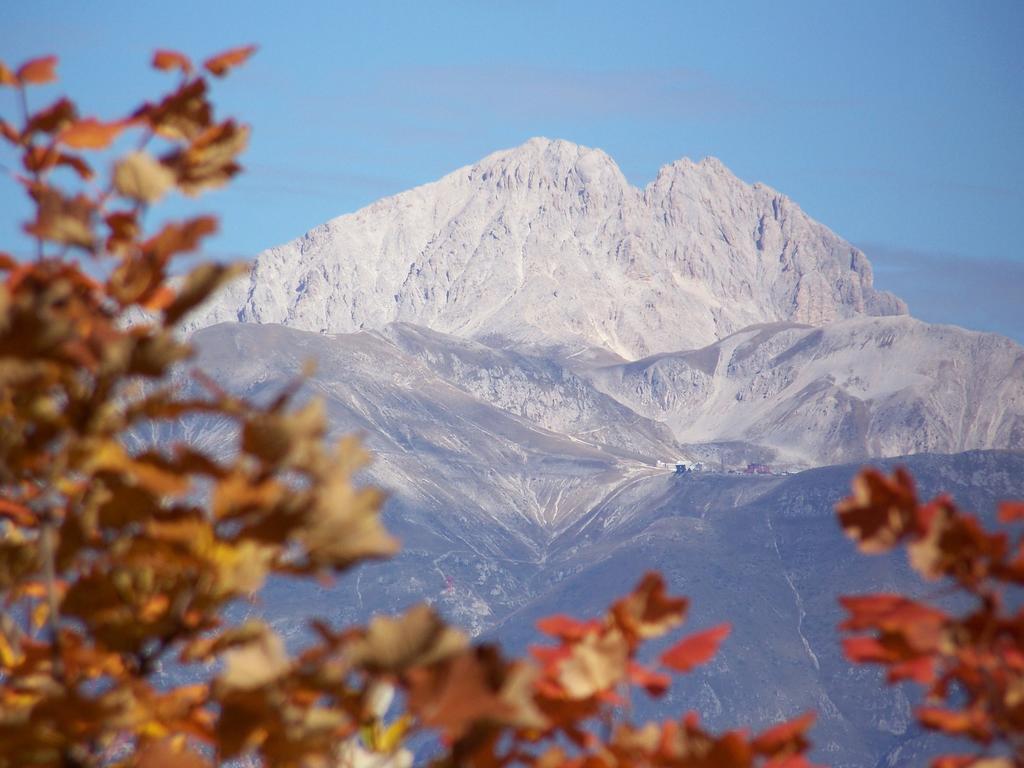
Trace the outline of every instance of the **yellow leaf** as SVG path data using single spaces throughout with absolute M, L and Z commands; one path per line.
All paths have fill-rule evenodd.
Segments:
M 268 685 L 286 674 L 290 668 L 290 661 L 286 653 L 283 640 L 265 626 L 264 631 L 250 642 L 238 648 L 231 649 L 224 654 L 225 669 L 220 678 L 220 684 L 229 689 L 242 690 L 250 690 Z
M 173 173 L 149 154 L 140 151 L 128 154 L 117 163 L 114 172 L 114 184 L 117 191 L 126 197 L 144 203 L 152 203 L 158 200 L 174 185 L 175 177 Z

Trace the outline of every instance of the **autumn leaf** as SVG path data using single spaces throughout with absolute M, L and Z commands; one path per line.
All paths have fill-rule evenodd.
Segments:
M 141 250 L 151 253 L 155 258 L 164 261 L 179 253 L 187 253 L 196 250 L 203 239 L 209 236 L 217 231 L 217 220 L 209 216 L 198 216 L 183 222 L 171 222 L 165 225 L 157 234 L 140 244 Z
M 162 156 L 162 162 L 176 173 L 178 186 L 186 194 L 195 195 L 205 190 L 222 186 L 242 169 L 234 160 L 247 146 L 250 131 L 247 126 L 241 126 L 230 120 L 223 123 L 208 127 L 192 139 L 188 147 Z
M 855 477 L 853 483 L 853 495 L 841 501 L 836 507 L 840 522 L 847 535 L 855 540 L 861 551 L 868 553 L 884 552 L 893 547 L 901 537 L 911 529 L 917 507 L 916 493 L 912 479 L 904 469 L 898 468 L 891 479 L 874 469 L 864 470 Z
M 0 60 L 0 85 L 5 86 L 18 86 L 18 77 Z
M 191 74 L 192 69 L 192 65 L 188 57 L 178 52 L 169 50 L 156 50 L 152 60 L 152 66 L 157 69 L 167 71 L 178 69 L 185 75 Z
M 189 312 L 204 301 L 221 286 L 248 273 L 248 267 L 243 264 L 228 265 L 217 263 L 204 263 L 193 269 L 186 277 L 173 299 L 164 309 L 164 319 L 169 324 L 176 323 Z
M 239 647 L 231 648 L 224 653 L 225 669 L 219 679 L 219 684 L 229 689 L 248 690 L 263 687 L 279 679 L 289 670 L 291 663 L 285 651 L 284 643 L 278 635 L 265 626 L 264 631 Z
M 556 681 L 569 699 L 583 699 L 611 689 L 626 679 L 629 661 L 629 645 L 623 634 L 616 630 L 599 635 L 589 635 L 571 645 L 568 654 L 557 666 Z
M 136 764 L 138 768 L 208 768 L 211 764 L 207 759 L 192 749 L 181 738 L 169 738 L 145 745 L 141 750 Z
M 39 132 L 49 134 L 59 133 L 75 123 L 78 118 L 78 113 L 74 104 L 66 98 L 61 98 L 49 106 L 38 111 L 29 118 L 24 132 L 29 135 Z
M 730 634 L 731 628 L 728 624 L 723 624 L 707 630 L 697 633 L 686 638 L 661 655 L 660 660 L 662 664 L 678 672 L 687 672 L 693 668 L 709 661 L 715 654 L 722 641 Z
M 604 625 L 600 620 L 581 621 L 563 614 L 559 614 L 539 619 L 536 626 L 543 633 L 565 640 L 579 640 L 586 636 L 600 631 Z
M 93 118 L 78 121 L 61 131 L 58 138 L 61 143 L 76 149 L 106 149 L 124 129 L 126 124 L 122 122 L 104 123 Z
M 206 96 L 207 85 L 205 80 L 198 78 L 182 84 L 180 88 L 156 104 L 145 104 L 133 114 L 132 119 L 145 121 L 156 134 L 171 141 L 190 141 L 210 127 L 212 120 L 212 108 Z
M 150 155 L 141 151 L 127 154 L 119 160 L 115 167 L 113 178 L 115 189 L 125 197 L 148 204 L 158 201 L 174 184 L 175 178 L 173 173 Z
M 350 646 L 349 654 L 354 664 L 376 671 L 399 672 L 412 666 L 430 664 L 462 650 L 466 645 L 466 637 L 460 632 L 446 626 L 433 610 L 421 604 L 412 608 L 401 617 L 373 617 L 364 636 Z
M 620 627 L 628 636 L 646 639 L 662 636 L 671 629 L 681 624 L 685 618 L 688 602 L 685 598 L 672 598 L 667 595 L 664 579 L 658 573 L 648 572 L 631 594 L 616 602 L 613 606 L 611 614 Z
M 1005 501 L 1000 503 L 998 513 L 998 518 L 1001 523 L 1008 524 L 1024 521 L 1024 501 Z
M 807 732 L 816 720 L 816 713 L 809 712 L 786 723 L 778 725 L 763 732 L 750 743 L 754 751 L 772 758 L 785 757 L 802 752 L 810 746 L 806 736 Z
M 542 729 L 547 721 L 532 699 L 533 669 L 521 663 L 506 663 L 493 646 L 479 646 L 430 666 L 415 668 L 409 672 L 409 708 L 427 726 L 438 729 L 448 739 L 453 741 L 464 735 L 475 723 L 498 723 L 527 728 Z
M 57 57 L 51 55 L 30 60 L 21 66 L 16 73 L 17 80 L 22 84 L 42 84 L 53 82 L 57 79 L 56 74 Z
M 240 65 L 246 61 L 258 48 L 254 45 L 251 45 L 242 47 L 231 49 L 215 56 L 211 57 L 204 62 L 204 67 L 214 75 L 218 77 L 223 77 L 232 68 Z
M 56 188 L 46 185 L 36 185 L 29 191 L 36 202 L 36 219 L 25 225 L 25 232 L 42 239 L 90 250 L 94 249 L 96 240 L 92 227 L 92 219 L 95 209 L 95 203 L 88 197 L 81 194 L 70 198 L 63 196 Z

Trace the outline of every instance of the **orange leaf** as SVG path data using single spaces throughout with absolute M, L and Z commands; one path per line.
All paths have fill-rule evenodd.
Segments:
M 0 85 L 13 86 L 17 86 L 18 82 L 17 78 L 13 72 L 0 60 Z
M 16 77 L 21 84 L 42 84 L 56 81 L 56 67 L 58 60 L 56 56 L 47 56 L 28 61 L 17 70 Z
M 222 77 L 232 68 L 245 62 L 258 48 L 254 45 L 241 47 L 232 49 L 207 59 L 204 63 L 205 68 L 215 76 Z
M 598 620 L 579 621 L 568 616 L 559 614 L 539 619 L 536 625 L 539 630 L 545 634 L 565 640 L 578 640 L 586 635 L 599 631 L 602 625 Z
M 710 660 L 715 654 L 721 642 L 729 635 L 731 628 L 729 624 L 722 624 L 686 638 L 663 654 L 660 658 L 662 664 L 678 672 L 685 672 Z
M 998 520 L 1002 523 L 1007 524 L 1024 520 L 1024 501 L 1004 501 L 999 506 Z
M 991 738 L 991 725 L 985 713 L 976 709 L 960 710 L 952 710 L 935 707 L 921 707 L 916 712 L 919 722 L 926 727 L 935 730 L 939 730 L 952 735 L 964 735 L 979 741 L 986 742 Z
M 21 526 L 34 526 L 39 522 L 38 517 L 28 508 L 15 502 L 0 498 L 0 518 L 6 518 Z
M 157 50 L 154 54 L 152 62 L 152 66 L 160 70 L 167 71 L 175 69 L 179 69 L 186 75 L 190 74 L 192 70 L 192 64 L 188 57 L 178 52 L 169 50 Z
M 62 143 L 77 149 L 103 149 L 109 146 L 110 144 L 125 127 L 124 122 L 103 123 L 93 118 L 89 118 L 75 123 L 61 132 L 58 138 Z

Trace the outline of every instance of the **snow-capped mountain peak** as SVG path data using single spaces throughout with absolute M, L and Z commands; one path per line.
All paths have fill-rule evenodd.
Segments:
M 904 313 L 904 303 L 873 288 L 870 265 L 864 255 L 769 187 L 739 181 L 718 159 L 681 160 L 666 166 L 644 190 L 632 186 L 607 153 L 565 141 L 535 138 L 516 148 L 496 152 L 437 181 L 379 201 L 359 211 L 332 220 L 294 241 L 259 254 L 247 285 L 238 285 L 195 322 L 197 326 L 228 319 L 276 323 L 324 333 L 380 328 L 391 322 L 408 322 L 455 335 L 495 343 L 570 348 L 599 347 L 631 359 L 658 352 L 701 347 L 753 323 L 791 321 L 818 325 L 846 317 Z

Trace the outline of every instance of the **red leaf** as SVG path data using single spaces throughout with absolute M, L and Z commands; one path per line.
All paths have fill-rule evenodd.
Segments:
M 257 46 L 250 45 L 229 50 L 208 59 L 204 62 L 204 67 L 214 75 L 218 77 L 223 77 L 230 69 L 243 63 L 257 50 Z
M 889 666 L 887 678 L 891 684 L 905 680 L 912 680 L 923 685 L 931 685 L 935 680 L 935 660 L 931 655 L 892 664 Z
M 814 723 L 816 719 L 816 713 L 808 712 L 798 717 L 771 728 L 761 734 L 751 742 L 751 747 L 760 754 L 770 757 L 783 753 L 801 752 L 808 744 L 806 737 L 806 732 Z
M 887 663 L 893 660 L 892 653 L 873 637 L 855 637 L 853 638 L 846 638 L 842 641 L 844 653 L 849 660 L 855 663 Z
M 178 69 L 187 75 L 191 73 L 192 69 L 191 61 L 184 55 L 178 52 L 169 50 L 157 50 L 154 54 L 152 62 L 153 67 L 160 70 L 167 71 Z
M 668 676 L 653 671 L 635 662 L 630 662 L 629 669 L 629 680 L 631 684 L 642 687 L 652 696 L 660 697 L 667 691 L 671 684 L 671 680 Z
M 1007 524 L 1024 520 L 1024 501 L 1004 501 L 999 506 L 998 520 L 1002 523 Z
M 537 628 L 544 633 L 565 640 L 578 640 L 591 633 L 598 631 L 602 626 L 600 622 L 596 620 L 581 621 L 565 615 L 560 614 L 540 619 L 537 623 Z
M 662 664 L 676 671 L 685 672 L 710 660 L 716 653 L 719 645 L 731 631 L 730 625 L 724 624 L 693 635 L 685 639 L 664 653 L 660 658 Z
M 47 56 L 28 61 L 17 70 L 16 77 L 21 84 L 42 84 L 56 81 L 56 67 L 58 60 L 56 56 Z

